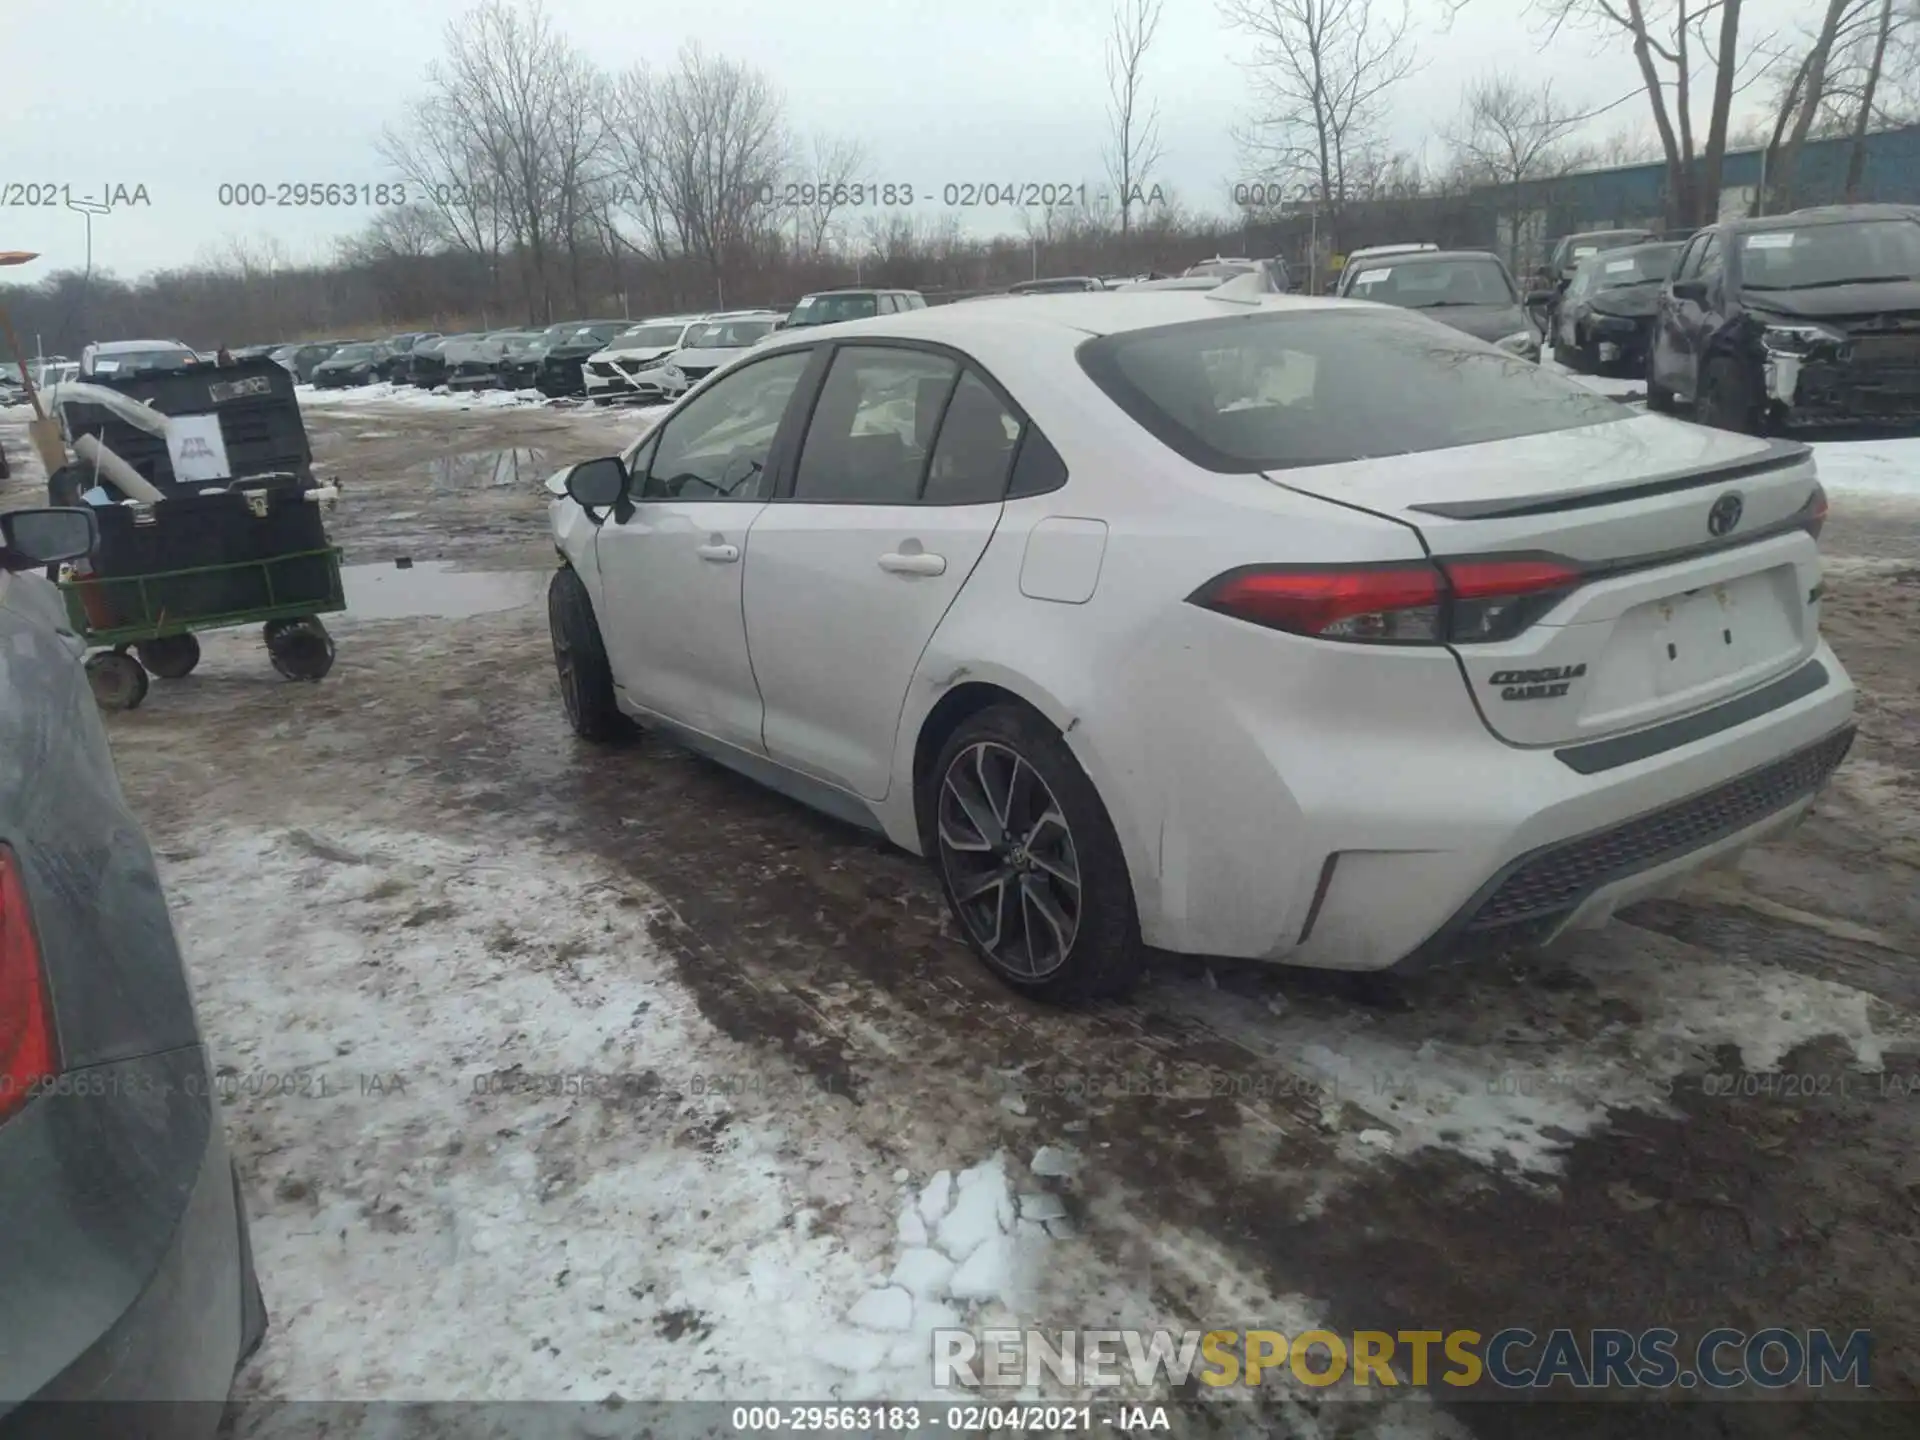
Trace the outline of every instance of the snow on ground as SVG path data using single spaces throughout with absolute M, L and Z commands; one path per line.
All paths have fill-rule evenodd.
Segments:
M 932 1385 L 933 1330 L 1119 1325 L 1181 1330 L 1138 1265 L 1113 1263 L 1079 1234 L 1081 1155 L 1067 1143 L 1042 1143 L 1027 1154 L 954 1155 L 944 1169 L 918 1174 L 876 1152 L 845 1119 L 847 1101 L 714 1029 L 651 936 L 665 912 L 655 897 L 584 858 L 514 836 L 510 845 L 347 824 L 296 829 L 213 826 L 162 843 L 163 874 L 226 1104 L 226 1127 L 248 1189 L 253 1242 L 272 1325 L 237 1397 L 350 1401 L 696 1399 L 922 1400 L 1047 1398 L 1027 1390 L 976 1397 Z M 1298 1331 L 1322 1322 L 1310 1302 L 1240 1282 L 1236 1313 L 1271 1316 Z M 1456 1435 L 1431 1406 L 1382 1394 L 1378 1435 Z
M 1329 1129 L 1339 1129 L 1342 1106 L 1359 1112 L 1365 1125 L 1345 1148 L 1356 1158 L 1368 1150 L 1404 1155 L 1432 1147 L 1551 1181 L 1576 1139 L 1608 1125 L 1610 1112 L 1627 1107 L 1667 1115 L 1679 1075 L 1712 1070 L 1719 1046 L 1736 1047 L 1742 1072 L 1771 1072 L 1797 1045 L 1830 1036 L 1842 1042 L 1862 1076 L 1881 1072 L 1885 1050 L 1920 1037 L 1875 1007 L 1865 991 L 1732 955 L 1709 960 L 1649 931 L 1621 922 L 1578 938 L 1581 972 L 1596 988 L 1559 999 L 1547 991 L 1532 997 L 1525 1025 L 1508 1010 L 1490 1008 L 1488 1027 L 1437 1037 L 1420 1012 L 1398 1017 L 1348 1007 L 1334 1013 L 1260 1015 L 1226 991 L 1188 992 L 1187 1004 L 1213 1028 L 1320 1082 Z M 1593 1035 L 1592 1016 L 1612 996 L 1618 1018 Z
M 431 391 L 408 385 L 379 382 L 369 385 L 322 389 L 309 384 L 296 385 L 296 393 L 303 408 L 323 408 L 379 402 L 402 404 L 414 409 L 488 409 L 547 404 L 549 399 L 538 391 L 475 390 L 452 392 L 443 388 Z
M 1104 1272 L 1066 1218 L 1072 1152 L 1050 1146 L 1029 1157 L 953 1157 L 952 1168 L 920 1179 L 869 1151 L 835 1116 L 842 1100 L 717 1034 L 649 937 L 654 899 L 575 856 L 390 830 L 274 831 L 225 826 L 171 842 L 162 853 L 170 898 L 228 1101 L 227 1127 L 249 1185 L 255 1251 L 273 1323 L 247 1384 L 277 1398 L 424 1400 L 784 1397 L 950 1400 L 930 1384 L 933 1328 L 1016 1324 L 1038 1286 L 1086 1305 L 1121 1282 Z
M 1815 444 L 1820 480 L 1829 491 L 1885 495 L 1920 500 L 1920 436 L 1888 439 L 1865 439 L 1819 442 Z

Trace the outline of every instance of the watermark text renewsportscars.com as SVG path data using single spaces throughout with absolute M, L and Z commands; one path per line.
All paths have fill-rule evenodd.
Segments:
M 1065 1386 L 1130 1386 L 1143 1390 L 1191 1384 L 1218 1389 L 1289 1381 L 1312 1387 L 1473 1387 L 1485 1381 L 1500 1389 L 1705 1389 L 1869 1388 L 1872 1340 L 1867 1330 L 1714 1328 L 1688 1343 L 1671 1327 L 1534 1330 L 1512 1326 L 1486 1335 L 1476 1330 L 1306 1331 L 1293 1336 L 1266 1329 L 1192 1331 L 1092 1330 L 934 1330 L 932 1380 L 938 1386 L 1034 1388 L 1049 1380 Z

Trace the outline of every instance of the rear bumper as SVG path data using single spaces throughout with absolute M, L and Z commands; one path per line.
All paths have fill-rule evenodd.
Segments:
M 265 1330 L 244 1212 L 207 1076 L 205 1053 L 198 1046 L 69 1074 L 70 1090 L 37 1096 L 0 1131 L 0 1294 L 13 1320 L 0 1347 L 0 1435 L 7 1439 L 87 1433 L 199 1436 L 213 1434 L 237 1366 Z M 87 1419 L 112 1405 L 104 1431 Z M 148 1402 L 153 1412 L 126 1412 L 126 1402 Z
M 1796 820 L 1843 756 L 1855 702 L 1853 682 L 1823 642 L 1808 661 L 1826 672 L 1817 690 L 1786 690 L 1763 712 L 1699 717 L 1695 729 L 1662 734 L 1656 747 L 1602 742 L 1586 755 L 1506 744 L 1486 731 L 1456 673 L 1426 656 L 1404 655 L 1405 687 L 1366 658 L 1330 655 L 1311 673 L 1291 674 L 1278 665 L 1230 667 L 1256 694 L 1213 705 L 1197 723 L 1191 705 L 1180 715 L 1184 736 L 1167 735 L 1140 756 L 1094 757 L 1102 767 L 1160 770 L 1154 808 L 1135 813 L 1123 784 L 1115 817 L 1132 870 L 1144 939 L 1165 950 L 1362 971 L 1428 963 L 1471 931 L 1534 943 L 1606 918 L 1617 905 L 1664 886 Z M 1222 631 L 1214 648 L 1241 640 Z

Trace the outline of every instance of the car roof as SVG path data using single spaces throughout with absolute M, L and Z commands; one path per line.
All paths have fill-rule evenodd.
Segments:
M 1203 291 L 1192 289 L 1155 292 L 1093 291 L 1027 296 L 1019 306 L 942 306 L 872 319 L 838 322 L 794 332 L 789 343 L 779 331 L 769 349 L 800 348 L 830 340 L 901 338 L 966 345 L 969 341 L 984 337 L 1007 341 L 1048 336 L 1058 339 L 1105 335 L 1180 323 L 1242 315 L 1255 308 L 1292 313 L 1320 310 L 1364 308 L 1375 311 L 1394 308 L 1324 296 L 1303 296 L 1268 292 L 1229 299 L 1217 296 L 1220 286 Z
M 1805 226 L 1877 220 L 1900 219 L 1920 222 L 1920 211 L 1914 207 L 1894 204 L 1857 204 L 1810 207 L 1783 214 L 1733 219 L 1722 223 L 1721 228 L 1737 233 Z
M 1435 252 L 1441 248 L 1433 242 L 1395 242 L 1397 243 L 1359 247 L 1349 252 L 1349 260 L 1355 257 L 1399 253 Z
M 192 350 L 184 342 L 167 339 L 138 339 L 95 343 L 92 347 L 96 354 L 108 355 L 160 349 L 171 349 Z
M 833 295 L 870 295 L 906 293 L 915 295 L 919 292 L 908 287 L 890 286 L 880 287 L 842 287 L 811 291 L 802 296 L 802 300 Z
M 1371 258 L 1375 258 L 1403 263 L 1470 260 L 1494 262 L 1504 264 L 1499 255 L 1493 251 L 1478 249 L 1464 249 L 1442 250 L 1436 248 L 1390 253 L 1379 253 Z

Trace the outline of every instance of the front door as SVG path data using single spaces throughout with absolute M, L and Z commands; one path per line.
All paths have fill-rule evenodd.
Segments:
M 601 582 L 600 621 L 616 686 L 636 708 L 761 754 L 761 701 L 748 658 L 742 611 L 742 574 L 749 527 L 768 497 L 772 445 L 812 352 L 802 351 L 770 357 L 736 372 L 670 416 L 636 458 L 627 512 L 607 517 L 595 541 Z
M 1000 519 L 1021 419 L 997 390 L 949 352 L 872 343 L 837 347 L 800 450 L 791 489 L 757 513 L 750 535 L 745 597 L 748 648 L 765 703 L 764 742 L 773 759 L 871 800 L 887 797 L 900 716 L 909 684 L 930 638 L 982 555 Z

